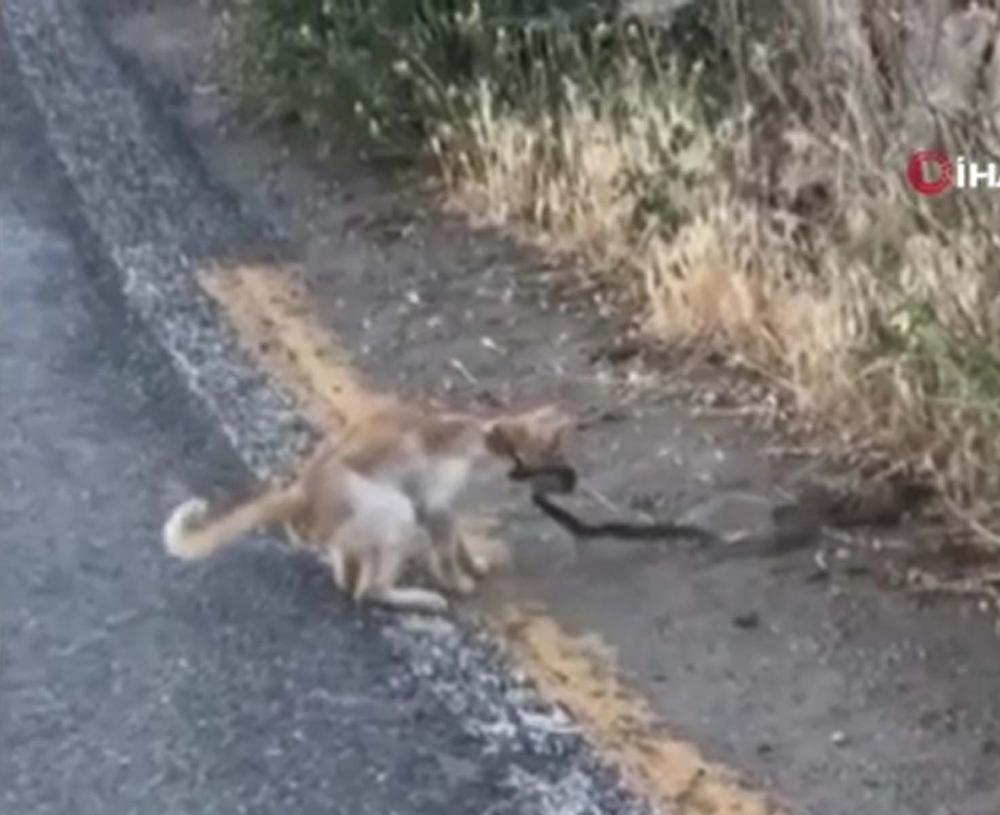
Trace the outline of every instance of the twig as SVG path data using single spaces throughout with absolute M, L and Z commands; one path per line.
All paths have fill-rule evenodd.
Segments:
M 770 406 L 745 405 L 747 406 L 729 407 L 712 407 L 696 408 L 691 412 L 697 417 L 720 418 L 737 418 L 754 415 L 762 415 L 771 412 Z
M 481 387 L 481 383 L 479 381 L 468 369 L 460 359 L 452 358 L 449 362 L 450 365 L 457 370 L 468 383 L 477 388 Z
M 584 483 L 580 485 L 580 490 L 588 496 L 612 512 L 618 513 L 626 511 L 626 508 L 613 502 L 593 487 Z M 653 520 L 652 516 L 639 510 L 633 510 L 645 520 L 649 521 Z
M 942 494 L 941 498 L 948 510 L 965 523 L 994 547 L 1000 548 L 1000 537 L 991 531 L 971 515 L 963 510 L 946 495 Z

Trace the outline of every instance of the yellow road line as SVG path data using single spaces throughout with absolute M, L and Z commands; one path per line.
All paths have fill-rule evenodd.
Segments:
M 665 810 L 683 815 L 777 815 L 781 811 L 762 794 L 746 787 L 735 772 L 706 760 L 695 745 L 675 737 L 660 725 L 647 702 L 619 681 L 611 664 L 598 658 L 578 640 L 563 631 L 550 614 L 511 605 L 504 612 L 487 617 L 486 624 L 501 636 L 546 696 L 569 710 L 604 756 L 617 766 L 636 791 Z M 199 275 L 199 282 L 233 323 L 246 347 L 297 396 L 310 420 L 336 429 L 392 398 L 369 388 L 333 335 L 321 327 L 287 269 L 258 266 L 213 269 Z
M 641 696 L 621 683 L 609 662 L 595 654 L 592 647 L 564 631 L 552 617 L 543 611 L 510 606 L 497 618 L 485 620 L 487 625 L 502 636 L 547 698 L 560 702 L 582 725 L 603 756 L 619 767 L 630 786 L 666 811 L 692 815 L 777 815 L 781 810 L 764 795 L 748 788 L 736 774 L 724 766 L 707 761 L 695 745 L 671 735 Z
M 203 270 L 198 276 L 199 284 L 223 309 L 237 330 L 246 347 L 263 361 L 268 369 L 279 376 L 301 402 L 306 415 L 321 426 L 336 429 L 368 412 L 389 399 L 365 383 L 334 336 L 320 326 L 311 313 L 304 290 L 295 283 L 287 269 L 278 274 L 271 267 L 242 265 L 234 268 Z

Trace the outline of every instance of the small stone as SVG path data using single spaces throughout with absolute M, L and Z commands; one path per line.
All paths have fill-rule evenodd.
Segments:
M 842 731 L 836 731 L 831 735 L 830 739 L 832 744 L 839 747 L 845 745 L 847 741 L 847 735 Z
M 760 626 L 760 616 L 755 612 L 749 612 L 737 616 L 733 618 L 732 623 L 735 627 L 746 630 L 754 629 Z

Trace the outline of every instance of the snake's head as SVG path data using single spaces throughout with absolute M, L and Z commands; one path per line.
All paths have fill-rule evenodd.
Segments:
M 566 494 L 571 492 L 576 488 L 577 476 L 575 469 L 568 464 L 564 463 L 541 465 L 533 467 L 525 464 L 515 456 L 513 468 L 508 472 L 508 477 L 512 480 L 529 482 L 533 493 L 538 494 Z

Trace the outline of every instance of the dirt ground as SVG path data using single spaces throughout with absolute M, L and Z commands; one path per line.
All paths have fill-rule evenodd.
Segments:
M 932 553 L 931 537 L 914 524 L 878 536 L 822 538 L 784 551 L 769 546 L 746 557 L 737 543 L 720 554 L 685 543 L 635 544 L 602 540 L 579 544 L 541 520 L 520 491 L 484 477 L 470 498 L 497 507 L 494 520 L 510 547 L 509 559 L 464 611 L 502 630 L 542 667 L 540 680 L 608 737 L 608 749 L 624 760 L 640 761 L 620 723 L 640 698 L 647 719 L 785 802 L 790 812 L 820 815 L 994 813 L 1000 790 L 1000 719 L 994 692 L 1000 673 L 993 605 L 978 598 L 909 592 L 906 576 L 918 564 L 948 578 L 959 565 Z M 110 40 L 194 146 L 207 171 L 301 252 L 279 283 L 257 281 L 269 315 L 255 321 L 263 356 L 309 391 L 328 387 L 341 402 L 363 384 L 323 379 L 324 358 L 293 338 L 303 313 L 333 340 L 340 370 L 354 370 L 381 390 L 456 403 L 499 401 L 510 405 L 557 398 L 593 420 L 572 451 L 588 489 L 574 504 L 587 515 L 644 514 L 700 521 L 719 531 L 770 533 L 771 511 L 802 479 L 823 473 L 819 461 L 793 452 L 790 440 L 752 428 L 713 373 L 663 367 L 629 350 L 625 326 L 568 285 L 574 274 L 509 238 L 444 209 L 433 186 L 416 179 L 380 177 L 347 156 L 319 160 L 289 134 L 251 133 L 240 127 L 212 69 L 211 20 L 193 0 L 137 4 L 103 1 Z M 607 694 L 608 683 L 560 647 L 567 637 L 611 673 L 624 700 Z M 652 765 L 669 776 L 676 755 L 665 751 Z M 271 293 L 296 288 L 306 295 L 286 302 Z M 214 278 L 224 298 L 227 269 Z

